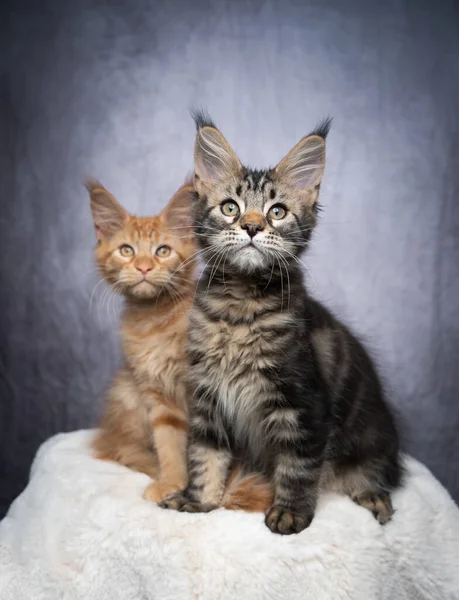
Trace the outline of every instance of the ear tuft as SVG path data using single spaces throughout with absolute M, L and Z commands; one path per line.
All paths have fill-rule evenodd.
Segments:
M 327 137 L 331 128 L 332 121 L 332 117 L 325 117 L 322 121 L 318 123 L 312 132 L 307 136 L 317 136 L 321 137 L 325 140 Z
M 202 109 L 191 109 L 191 115 L 195 122 L 197 132 L 202 128 L 207 127 L 211 127 L 217 129 L 215 124 L 208 113 L 205 109 L 201 108 Z
M 108 238 L 121 229 L 122 229 L 130 215 L 117 201 L 111 193 L 97 180 L 89 178 L 84 183 L 90 195 L 91 210 L 98 239 Z

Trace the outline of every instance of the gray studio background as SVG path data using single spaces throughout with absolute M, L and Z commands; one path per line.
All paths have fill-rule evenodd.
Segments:
M 407 450 L 426 463 L 459 500 L 459 401 L 459 206 L 459 14 L 455 2 L 333 0 L 235 1 L 74 1 L 3 3 L 0 24 L 0 190 L 1 264 L 0 315 L 0 501 L 2 513 L 26 484 L 31 461 L 40 443 L 54 433 L 92 426 L 96 422 L 104 392 L 120 360 L 117 338 L 117 303 L 100 284 L 91 259 L 94 238 L 87 197 L 80 181 L 85 174 L 95 175 L 133 212 L 150 215 L 160 210 L 192 167 L 194 129 L 188 107 L 205 105 L 243 160 L 255 166 L 276 163 L 324 115 L 334 115 L 321 200 L 325 210 L 308 261 L 310 289 L 367 339 L 380 364 L 393 404 L 398 408 L 405 425 Z

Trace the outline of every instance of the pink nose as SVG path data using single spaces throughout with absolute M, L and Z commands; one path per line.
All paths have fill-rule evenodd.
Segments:
M 140 266 L 136 266 L 136 269 L 142 273 L 144 275 L 145 275 L 150 271 L 152 270 L 152 267 L 142 265 Z

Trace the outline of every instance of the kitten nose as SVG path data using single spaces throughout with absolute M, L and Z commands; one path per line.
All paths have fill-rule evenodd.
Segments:
M 153 267 L 145 264 L 139 264 L 141 265 L 136 265 L 136 269 L 141 272 L 144 276 L 150 271 L 151 271 Z
M 242 229 L 246 230 L 251 239 L 252 238 L 259 232 L 263 230 L 263 228 L 262 224 L 255 222 L 244 222 L 246 223 L 242 224 Z

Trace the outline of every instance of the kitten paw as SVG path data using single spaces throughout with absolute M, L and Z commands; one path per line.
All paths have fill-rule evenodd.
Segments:
M 217 506 L 212 504 L 205 504 L 193 501 L 188 497 L 182 493 L 177 493 L 159 503 L 160 508 L 176 510 L 181 512 L 200 513 L 207 513 L 217 508 Z
M 390 521 L 394 511 L 389 493 L 385 492 L 374 492 L 366 491 L 351 498 L 357 504 L 369 510 L 380 524 L 383 525 Z
M 273 505 L 267 513 L 265 520 L 266 525 L 273 533 L 277 533 L 283 535 L 288 535 L 300 532 L 308 527 L 312 521 L 313 515 L 294 513 L 283 507 Z
M 165 482 L 155 481 L 149 485 L 146 489 L 143 494 L 143 498 L 146 500 L 158 503 L 170 496 L 180 491 L 185 486 L 182 486 Z

